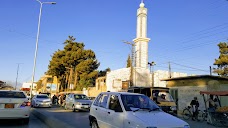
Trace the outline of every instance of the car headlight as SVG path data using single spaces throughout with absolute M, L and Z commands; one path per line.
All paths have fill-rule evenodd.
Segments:
M 189 125 L 185 125 L 184 128 L 190 128 L 190 126 Z
M 177 107 L 175 106 L 171 106 L 170 108 L 173 112 L 173 110 L 177 110 Z
M 74 103 L 77 105 L 81 105 L 81 103 L 79 102 Z

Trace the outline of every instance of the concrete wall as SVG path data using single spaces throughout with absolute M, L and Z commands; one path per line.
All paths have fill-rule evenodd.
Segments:
M 197 97 L 200 105 L 199 108 L 201 110 L 205 110 L 205 106 L 203 98 L 199 93 L 200 91 L 204 91 L 206 90 L 206 86 L 183 86 L 176 88 L 177 87 L 172 87 L 169 89 L 177 89 L 178 99 L 178 108 L 179 110 L 183 110 L 185 107 L 190 106 L 190 104 L 191 100 L 195 97 Z
M 159 70 L 158 70 L 154 72 L 154 86 L 157 87 L 166 87 L 166 83 L 168 82 L 165 81 L 161 81 L 161 79 L 166 79 L 170 77 L 169 71 Z M 171 72 L 171 77 L 173 78 L 187 76 L 187 73 L 173 72 Z M 152 78 L 152 77 L 153 76 L 149 77 Z
M 108 91 L 107 90 L 106 86 L 101 86 L 101 88 L 100 86 L 98 90 L 96 87 L 90 87 L 87 89 L 88 93 L 88 96 L 91 97 L 96 97 L 99 93 L 104 92 Z
M 126 81 L 130 80 L 130 68 L 121 68 L 123 69 L 114 70 L 108 73 L 107 72 L 106 78 L 106 82 L 107 90 L 110 91 L 114 91 L 114 92 L 118 91 L 122 89 L 122 86 L 120 85 L 115 85 L 116 81 L 118 84 L 119 79 L 121 81 Z
M 178 95 L 178 106 L 179 110 L 183 110 L 186 106 L 190 105 L 191 100 L 195 97 L 199 97 L 198 98 L 200 104 L 200 108 L 201 110 L 205 110 L 205 103 L 204 103 L 202 95 L 200 95 L 199 91 L 221 91 L 228 90 L 228 82 L 227 80 L 207 78 L 195 78 L 193 79 L 187 79 L 175 80 L 167 81 L 167 88 L 168 86 L 171 90 L 175 90 L 176 88 Z M 221 102 L 223 106 L 228 106 L 228 97 L 219 97 L 221 98 Z M 206 99 L 210 98 L 206 96 Z

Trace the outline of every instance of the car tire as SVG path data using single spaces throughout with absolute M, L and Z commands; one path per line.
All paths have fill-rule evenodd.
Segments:
M 73 104 L 72 109 L 74 113 L 76 110 Z
M 29 124 L 29 118 L 26 118 L 22 120 L 23 122 L 23 124 Z
M 96 119 L 92 120 L 91 124 L 91 128 L 99 128 L 99 127 L 96 120 L 94 120 Z

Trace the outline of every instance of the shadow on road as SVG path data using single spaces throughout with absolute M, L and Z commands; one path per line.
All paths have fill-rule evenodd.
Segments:
M 24 124 L 22 120 L 16 119 L 11 120 L 13 119 L 9 120 L 10 119 L 1 119 L 0 122 L 0 127 L 4 127 L 8 126 L 6 127 L 11 126 L 23 126 L 24 128 L 28 128 L 28 126 Z

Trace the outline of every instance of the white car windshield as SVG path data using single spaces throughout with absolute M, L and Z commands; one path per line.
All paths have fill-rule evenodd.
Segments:
M 74 95 L 75 100 L 76 99 L 89 100 L 89 98 L 85 95 Z
M 151 111 L 156 110 L 160 110 L 159 107 L 160 106 L 158 106 L 148 97 L 144 95 L 123 95 L 125 94 L 121 95 L 121 97 L 124 107 L 126 111 L 134 111 L 140 109 L 147 109 Z
M 169 94 L 171 93 L 163 92 L 159 92 L 158 95 L 157 99 L 159 103 L 160 102 L 173 102 L 174 101 L 171 95 Z

